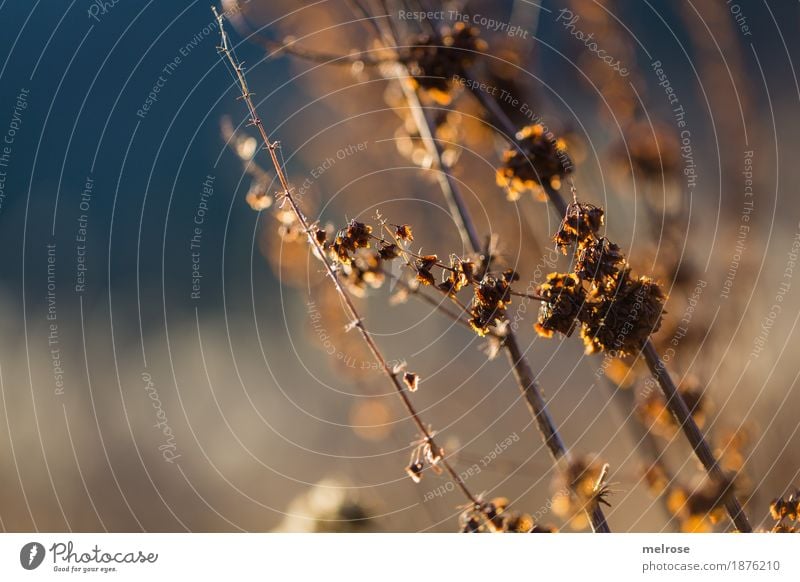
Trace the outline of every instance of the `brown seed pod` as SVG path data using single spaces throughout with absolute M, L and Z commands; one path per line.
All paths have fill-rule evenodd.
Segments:
M 588 354 L 604 351 L 612 351 L 621 356 L 634 354 L 640 350 L 643 342 L 660 328 L 663 315 L 663 308 L 666 297 L 658 284 L 648 277 L 633 278 L 629 269 L 625 269 L 610 283 L 593 291 L 587 309 L 581 310 L 580 319 L 582 323 L 581 334 Z
M 539 191 L 542 185 L 558 188 L 563 177 L 572 171 L 572 162 L 566 151 L 566 143 L 556 138 L 540 124 L 524 127 L 517 133 L 517 143 L 503 153 L 503 165 L 497 170 L 496 177 L 497 184 L 505 188 L 509 199 L 516 200 L 526 191 Z
M 416 392 L 418 388 L 419 378 L 417 374 L 406 372 L 403 376 L 403 380 L 407 387 L 410 392 Z
M 534 327 L 539 335 L 545 337 L 552 337 L 554 332 L 559 332 L 567 336 L 571 335 L 578 322 L 578 317 L 587 300 L 587 295 L 578 276 L 571 273 L 552 273 L 547 276 L 546 282 L 538 288 L 537 293 L 545 299 L 540 305 L 538 321 Z

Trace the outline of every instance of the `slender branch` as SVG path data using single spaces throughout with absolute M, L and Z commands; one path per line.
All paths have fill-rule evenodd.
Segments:
M 666 405 L 675 418 L 698 458 L 701 462 L 712 479 L 724 487 L 723 494 L 726 509 L 737 529 L 741 532 L 747 533 L 752 532 L 752 527 L 743 509 L 733 493 L 733 484 L 730 478 L 725 475 L 711 449 L 693 418 L 689 409 L 666 369 L 652 342 L 648 339 L 644 344 L 642 351 L 645 360 L 654 378 L 661 388 L 666 400 Z
M 408 413 L 425 441 L 440 458 L 441 463 L 456 485 L 475 508 L 483 508 L 483 503 L 467 487 L 463 480 L 446 459 L 443 450 L 435 443 L 432 433 L 422 421 L 410 399 L 396 371 L 388 363 L 373 338 L 364 325 L 350 295 L 339 281 L 333 266 L 325 257 L 324 249 L 314 236 L 312 228 L 299 206 L 292 193 L 277 155 L 278 143 L 270 140 L 262 122 L 254 106 L 249 88 L 241 66 L 233 55 L 221 16 L 216 9 L 212 7 L 220 29 L 221 41 L 220 51 L 227 60 L 234 72 L 241 93 L 241 98 L 246 104 L 252 125 L 256 127 L 262 139 L 263 145 L 269 154 L 280 183 L 284 200 L 288 202 L 294 214 L 307 236 L 309 243 L 316 251 L 345 306 L 348 313 L 369 349 L 392 384 Z
M 411 113 L 423 143 L 434 161 L 437 180 L 444 195 L 452 218 L 465 246 L 471 249 L 476 253 L 480 253 L 481 249 L 480 239 L 474 224 L 470 218 L 465 202 L 459 192 L 457 182 L 442 160 L 443 151 L 441 145 L 434 138 L 430 122 L 415 90 L 408 81 L 409 75 L 407 67 L 399 61 L 396 65 L 400 84 L 410 108 Z
M 404 281 L 399 277 L 383 270 L 384 274 L 394 280 L 396 284 L 400 286 L 412 296 L 432 306 L 450 319 L 472 331 L 470 323 L 458 314 L 444 306 L 441 302 L 428 294 L 423 292 L 418 288 L 413 287 Z M 490 329 L 486 334 L 499 339 L 503 337 Z M 462 307 L 462 314 L 466 309 Z

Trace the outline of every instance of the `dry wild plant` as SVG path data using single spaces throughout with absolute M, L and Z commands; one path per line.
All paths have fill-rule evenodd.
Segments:
M 254 105 L 242 67 L 236 58 L 225 31 L 222 16 L 213 8 L 220 29 L 221 39 L 220 50 L 231 69 L 241 92 L 241 97 L 247 106 L 251 124 L 257 128 L 264 147 L 269 153 L 276 174 L 281 186 L 281 203 L 289 206 L 296 220 L 325 269 L 343 302 L 352 321 L 352 327 L 358 330 L 361 336 L 395 390 L 420 434 L 406 472 L 416 482 L 420 481 L 426 466 L 435 472 L 446 472 L 466 498 L 468 502 L 461 516 L 464 531 L 537 531 L 537 526 L 529 516 L 516 514 L 506 511 L 507 501 L 501 498 L 487 501 L 472 493 L 447 459 L 442 448 L 434 441 L 434 433 L 421 419 L 409 396 L 417 387 L 418 377 L 399 366 L 391 367 L 360 317 L 349 292 L 339 280 L 337 264 L 353 264 L 349 253 L 361 248 L 368 248 L 371 227 L 353 222 L 341 234 L 334 245 L 326 245 L 322 231 L 309 222 L 301 210 L 292 192 L 277 156 L 278 144 L 270 140 Z M 401 227 L 397 230 L 408 239 L 412 234 Z M 337 258 L 335 263 L 327 257 L 332 254 Z
M 397 261 L 414 277 L 410 283 L 399 280 L 408 294 L 435 304 L 444 314 L 486 337 L 496 349 L 505 351 L 527 405 L 570 493 L 562 501 L 570 512 L 585 511 L 595 532 L 610 532 L 601 505 L 608 504 L 608 466 L 570 455 L 547 409 L 544 398 L 505 314 L 515 296 L 541 301 L 536 331 L 547 338 L 559 333 L 568 336 L 578 330 L 588 353 L 604 353 L 631 362 L 642 358 L 664 395 L 643 405 L 643 417 L 681 431 L 707 472 L 709 484 L 702 491 L 679 485 L 668 472 L 646 426 L 644 431 L 651 461 L 645 477 L 653 489 L 661 492 L 669 512 L 689 523 L 726 512 L 737 530 L 745 533 L 753 530 L 734 492 L 732 476 L 725 472 L 699 427 L 703 390 L 676 387 L 650 338 L 661 326 L 666 296 L 655 279 L 635 275 L 619 246 L 600 233 L 604 223 L 604 209 L 578 201 L 572 184 L 573 202 L 567 203 L 559 191 L 573 168 L 565 143 L 540 123 L 518 129 L 499 102 L 481 90 L 472 66 L 486 48 L 476 29 L 460 22 L 450 30 L 425 23 L 430 29 L 403 43 L 390 18 L 374 19 L 360 0 L 350 2 L 353 10 L 373 32 L 382 50 L 363 55 L 328 55 L 253 36 L 270 49 L 317 61 L 375 67 L 401 88 L 413 136 L 431 161 L 443 194 L 472 256 L 448 255 L 447 261 L 434 254 L 422 255 L 411 251 L 412 226 L 393 223 L 377 213 L 374 225 L 353 220 L 338 230 L 321 226 L 306 219 L 289 185 L 277 156 L 278 142 L 271 142 L 255 109 L 247 83 L 218 15 L 222 44 L 220 49 L 230 68 L 279 181 L 284 227 L 302 235 L 324 267 L 352 322 L 398 394 L 420 434 L 406 472 L 418 483 L 425 469 L 448 473 L 469 502 L 461 518 L 464 531 L 544 531 L 527 516 L 508 512 L 504 498 L 487 501 L 469 491 L 434 440 L 434 432 L 422 422 L 408 394 L 417 390 L 419 377 L 402 367 L 390 367 L 362 320 L 350 295 L 381 284 L 390 273 L 386 265 Z M 534 295 L 513 289 L 520 276 L 511 269 L 496 270 L 492 247 L 482 242 L 452 173 L 445 151 L 435 136 L 449 122 L 448 115 L 431 116 L 422 103 L 450 104 L 464 85 L 471 93 L 492 130 L 508 142 L 496 180 L 514 201 L 530 190 L 543 195 L 562 220 L 552 241 L 573 260 L 571 272 L 551 273 Z M 269 206 L 264 187 L 264 172 L 253 171 L 255 191 L 251 191 L 251 205 L 260 211 Z M 795 496 L 775 504 L 780 526 L 797 516 L 791 509 Z M 449 299 L 457 309 L 448 310 L 419 289 L 428 287 Z M 652 168 L 645 146 L 641 166 Z M 666 410 L 674 421 L 663 419 Z

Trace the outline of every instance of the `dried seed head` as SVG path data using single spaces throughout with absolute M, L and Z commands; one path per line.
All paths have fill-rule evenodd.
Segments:
M 347 238 L 352 241 L 355 248 L 368 248 L 370 245 L 370 236 L 372 232 L 372 227 L 360 222 L 353 220 L 351 220 L 347 228 L 346 233 Z
M 724 504 L 731 491 L 730 483 L 726 482 L 714 483 L 708 482 L 699 490 L 694 488 L 690 489 L 681 485 L 675 485 L 671 487 L 667 497 L 667 508 L 679 519 L 681 530 L 686 533 L 693 533 L 708 532 L 712 530 L 712 526 L 720 520 L 725 514 Z
M 479 519 L 473 516 L 471 516 L 462 520 L 461 533 L 476 533 L 480 532 L 481 528 L 481 524 Z
M 435 255 L 426 255 L 417 259 L 415 263 L 417 271 L 417 281 L 424 285 L 428 285 L 432 286 L 435 285 L 435 278 L 431 272 L 431 269 L 438 263 L 438 257 Z
M 590 238 L 595 238 L 599 230 L 604 223 L 604 213 L 603 209 L 590 204 L 573 202 L 569 205 L 566 213 L 560 225 L 559 231 L 554 235 L 553 239 L 557 246 L 566 254 L 568 248 L 577 243 L 588 243 Z
M 582 323 L 581 336 L 584 341 L 587 353 L 594 353 L 606 350 L 615 352 L 621 356 L 637 353 L 646 339 L 660 328 L 663 315 L 663 308 L 666 298 L 659 285 L 647 277 L 632 278 L 629 269 L 624 269 L 617 278 L 606 285 L 593 291 L 588 309 L 583 310 L 580 315 Z
M 411 479 L 416 483 L 420 483 L 422 478 L 422 474 L 424 467 L 421 461 L 416 461 L 409 464 L 406 468 L 406 472 Z
M 395 233 L 398 238 L 404 241 L 409 242 L 414 240 L 412 230 L 410 225 L 405 224 L 403 225 L 397 226 Z
M 680 149 L 678 138 L 674 129 L 658 123 L 652 124 L 647 121 L 638 121 L 629 125 L 620 140 L 611 150 L 611 157 L 617 166 L 629 172 L 633 170 L 635 176 L 640 176 L 648 180 L 661 181 L 664 176 L 672 176 L 679 169 Z
M 590 525 L 583 510 L 593 503 L 597 502 L 598 490 L 597 486 L 603 472 L 604 465 L 591 455 L 575 455 L 564 469 L 555 475 L 552 485 L 554 491 L 552 510 L 555 514 L 569 519 L 570 527 L 574 529 L 582 529 Z
M 273 200 L 271 196 L 266 191 L 261 184 L 255 184 L 255 182 L 246 195 L 246 201 L 253 211 L 261 211 L 267 209 L 272 206 Z
M 451 256 L 451 270 L 447 271 L 448 277 L 441 283 L 437 287 L 443 292 L 449 295 L 454 296 L 462 289 L 471 283 L 474 277 L 474 265 L 472 262 L 459 259 L 455 256 Z
M 403 380 L 407 387 L 410 392 L 416 392 L 418 388 L 419 376 L 416 374 L 408 372 L 405 372 L 403 376 Z
M 599 284 L 616 275 L 625 263 L 625 258 L 617 245 L 603 237 L 598 239 L 592 238 L 579 244 L 575 266 L 575 272 L 579 277 Z
M 774 499 L 770 505 L 770 514 L 774 520 L 779 521 L 786 519 L 793 521 L 797 521 L 800 514 L 800 491 L 796 491 L 781 498 Z
M 497 278 L 488 275 L 476 286 L 473 299 L 470 306 L 470 313 L 471 317 L 469 322 L 474 331 L 481 336 L 487 335 L 490 327 L 496 327 L 505 319 L 507 306 L 511 301 L 511 288 L 508 282 L 503 278 Z
M 512 269 L 508 269 L 502 272 L 502 277 L 504 281 L 509 284 L 519 281 L 520 277 L 518 273 Z
M 423 285 L 427 285 L 431 286 L 435 285 L 435 279 L 431 272 L 427 270 L 421 269 L 417 271 L 416 280 Z
M 545 337 L 551 337 L 555 331 L 567 336 L 571 335 L 577 324 L 578 318 L 587 300 L 587 295 L 580 281 L 579 277 L 571 273 L 552 273 L 547 276 L 546 282 L 539 287 L 537 293 L 545 299 L 540 305 L 538 321 L 534 327 L 539 335 Z
M 527 190 L 537 191 L 544 185 L 557 189 L 560 185 L 562 178 L 572 171 L 572 163 L 566 151 L 565 141 L 556 138 L 540 124 L 524 127 L 517 135 L 517 144 L 504 152 L 502 165 L 497 171 L 496 180 L 498 184 L 506 189 L 509 200 L 516 200 Z
M 370 245 L 370 239 L 372 227 L 363 223 L 351 220 L 347 227 L 341 230 L 337 233 L 335 241 L 329 246 L 329 254 L 332 260 L 345 264 L 349 264 L 352 260 L 352 255 L 358 248 L 368 248 Z
M 669 480 L 662 464 L 658 462 L 655 462 L 644 469 L 643 476 L 648 489 L 653 496 L 661 495 L 666 489 L 669 484 Z
M 353 294 L 360 297 L 364 296 L 368 287 L 375 289 L 379 288 L 383 284 L 385 277 L 382 267 L 380 256 L 376 253 L 364 251 L 359 251 L 350 256 L 347 263 L 343 263 L 341 271 L 344 275 L 343 280 Z
M 399 247 L 395 244 L 382 244 L 378 252 L 381 259 L 386 260 L 392 260 L 396 258 L 400 255 L 400 251 Z
M 454 77 L 464 75 L 465 71 L 472 63 L 477 53 L 485 51 L 487 47 L 486 43 L 479 38 L 479 29 L 462 22 L 457 22 L 452 29 L 443 28 L 439 39 L 427 34 L 418 36 L 413 42 L 406 58 L 414 83 L 422 89 L 434 100 L 443 105 L 450 103 L 455 88 Z

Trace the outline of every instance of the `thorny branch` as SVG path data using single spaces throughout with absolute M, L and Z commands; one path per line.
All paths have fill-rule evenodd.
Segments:
M 364 324 L 349 294 L 344 288 L 339 280 L 320 243 L 315 239 L 312 228 L 293 195 L 277 155 L 278 143 L 271 141 L 257 112 L 242 67 L 234 56 L 224 27 L 223 18 L 213 6 L 212 8 L 220 30 L 221 42 L 219 49 L 232 69 L 241 93 L 241 98 L 246 104 L 250 118 L 250 122 L 258 130 L 264 146 L 268 152 L 280 183 L 283 199 L 288 203 L 306 235 L 310 244 L 317 254 L 345 305 L 349 316 L 373 355 L 393 386 L 412 420 L 436 459 L 444 468 L 475 510 L 483 507 L 483 502 L 469 490 L 460 476 L 445 458 L 443 449 L 435 443 L 432 432 L 422 421 L 410 399 L 399 376 L 400 372 L 390 366 Z M 491 521 L 487 519 L 487 524 L 491 526 Z

